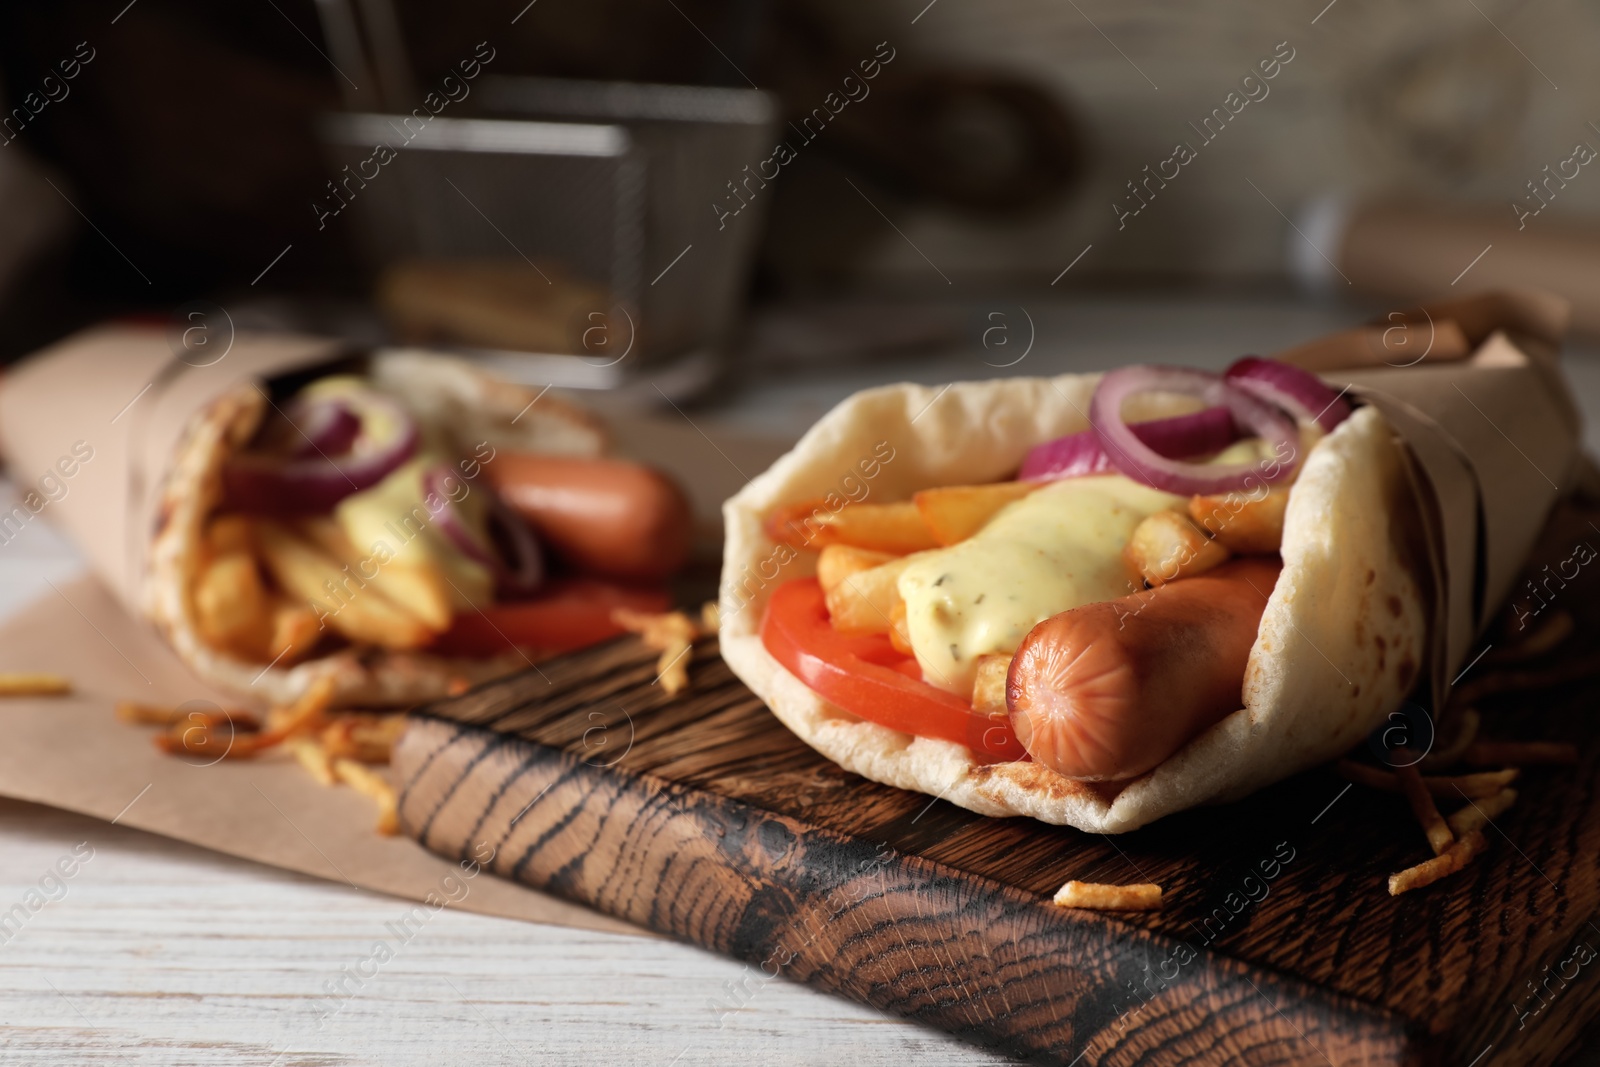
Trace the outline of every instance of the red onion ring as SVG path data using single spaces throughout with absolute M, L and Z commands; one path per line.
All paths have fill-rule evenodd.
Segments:
M 1223 376 L 1229 384 L 1261 400 L 1279 407 L 1304 422 L 1315 422 L 1326 432 L 1330 432 L 1351 414 L 1351 405 L 1314 375 L 1300 368 L 1279 361 L 1252 356 L 1245 356 L 1231 365 Z
M 1227 407 L 1217 406 L 1186 415 L 1128 424 L 1141 441 L 1163 457 L 1178 459 L 1215 453 L 1237 440 L 1240 434 Z M 1117 471 L 1095 431 L 1090 429 L 1058 438 L 1035 447 L 1025 457 L 1017 476 L 1022 481 L 1044 481 Z
M 421 443 L 418 428 L 407 412 L 392 398 L 373 392 L 342 397 L 360 418 L 361 429 L 348 451 L 338 457 L 319 453 L 300 458 L 258 451 L 240 453 L 228 461 L 222 471 L 224 508 L 239 512 L 282 516 L 326 513 L 346 497 L 373 486 L 412 457 Z M 387 422 L 391 432 L 382 438 L 372 428 Z
M 341 398 L 320 398 L 311 400 L 298 399 L 287 406 L 286 415 L 292 428 L 285 434 L 288 455 L 296 459 L 342 455 L 351 449 L 362 427 L 360 416 Z
M 1196 369 L 1139 365 L 1108 372 L 1102 378 L 1091 401 L 1090 422 L 1113 464 L 1125 475 L 1151 487 L 1183 495 L 1211 495 L 1248 488 L 1252 477 L 1268 483 L 1289 475 L 1298 459 L 1298 431 L 1294 421 L 1277 409 L 1236 388 L 1216 374 Z M 1126 398 L 1150 390 L 1195 396 L 1210 406 L 1226 406 L 1235 423 L 1260 437 L 1281 458 L 1244 464 L 1196 464 L 1162 456 L 1143 441 L 1122 418 L 1121 411 Z
M 481 537 L 465 519 L 444 485 L 453 473 L 448 467 L 434 466 L 424 472 L 422 482 L 425 494 L 437 497 L 443 502 L 438 511 L 428 508 L 440 532 L 467 557 L 492 570 L 501 590 L 518 595 L 530 594 L 541 585 L 544 577 L 543 555 L 532 529 L 494 493 L 489 491 L 488 521 L 491 525 L 491 538 L 503 551 L 498 551 Z

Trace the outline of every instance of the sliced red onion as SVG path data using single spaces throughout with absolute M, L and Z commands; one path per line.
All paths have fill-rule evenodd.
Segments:
M 1231 365 L 1223 376 L 1234 387 L 1288 412 L 1301 421 L 1314 421 L 1326 432 L 1331 431 L 1351 414 L 1351 405 L 1313 374 L 1289 364 L 1253 356 L 1245 356 Z
M 285 413 L 292 428 L 285 434 L 288 456 L 298 459 L 320 456 L 333 457 L 349 451 L 359 434 L 362 424 L 359 416 L 341 397 L 293 401 Z
M 1230 385 L 1219 375 L 1195 369 L 1140 365 L 1105 373 L 1091 401 L 1090 422 L 1113 464 L 1125 475 L 1155 488 L 1182 495 L 1223 493 L 1250 487 L 1251 478 L 1268 483 L 1289 475 L 1298 460 L 1298 431 L 1294 421 L 1277 409 Z M 1142 440 L 1120 415 L 1125 401 L 1133 395 L 1154 391 L 1195 396 L 1210 406 L 1225 406 L 1236 424 L 1262 439 L 1278 458 L 1243 464 L 1193 463 L 1162 456 Z
M 467 557 L 488 568 L 495 574 L 498 586 L 506 592 L 520 595 L 534 592 L 544 579 L 543 555 L 532 529 L 491 491 L 488 512 L 492 545 L 479 535 L 463 515 L 445 488 L 446 480 L 455 476 L 448 467 L 436 466 L 428 469 L 423 476 L 424 493 L 441 499 L 443 505 L 436 511 L 429 509 L 440 532 Z
M 1186 415 L 1129 424 L 1141 441 L 1164 458 L 1186 458 L 1218 452 L 1240 437 L 1227 407 L 1217 406 Z M 1041 481 L 1117 471 L 1095 431 L 1090 429 L 1051 440 L 1030 450 L 1019 469 L 1018 480 Z
M 349 395 L 343 399 L 357 415 L 362 427 L 347 451 L 340 455 L 318 454 L 300 458 L 261 451 L 243 452 L 231 458 L 222 470 L 224 505 L 230 511 L 283 516 L 326 513 L 344 498 L 376 484 L 412 457 L 419 445 L 420 435 L 415 422 L 397 402 L 376 392 Z

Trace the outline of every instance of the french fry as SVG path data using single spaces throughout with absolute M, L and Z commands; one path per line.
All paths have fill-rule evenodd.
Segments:
M 703 602 L 701 609 L 701 626 L 704 632 L 711 634 L 718 633 L 720 626 L 720 610 L 717 602 L 713 600 Z
M 218 758 L 249 759 L 295 735 L 318 729 L 336 693 L 336 683 L 332 675 L 323 675 L 314 681 L 296 701 L 281 713 L 276 708 L 269 715 L 269 728 L 263 731 L 239 733 L 246 713 L 228 712 L 213 717 L 192 712 L 174 723 L 169 733 L 157 736 L 154 741 L 157 748 L 170 754 L 181 752 Z M 226 737 L 220 736 L 215 730 L 222 725 L 229 725 Z M 255 723 L 251 717 L 249 724 L 253 729 Z
M 1522 663 L 1539 658 L 1552 650 L 1566 640 L 1575 631 L 1575 622 L 1571 613 L 1558 609 L 1541 625 L 1517 643 L 1491 650 L 1484 658 L 1487 666 L 1499 666 Z
M 914 655 L 914 650 L 910 639 L 907 621 L 907 608 L 904 600 L 897 597 L 891 606 L 889 635 L 892 647 L 904 655 Z
M 240 710 L 227 709 L 218 714 L 201 713 L 175 706 L 150 705 L 129 701 L 119 701 L 115 707 L 115 716 L 118 721 L 133 725 L 172 726 L 181 723 L 192 723 L 197 721 L 190 716 L 199 716 L 208 723 L 230 721 L 241 730 L 254 731 L 260 728 L 259 722 L 253 714 Z
M 903 554 L 939 547 L 913 502 L 882 504 L 845 503 L 835 511 L 822 500 L 814 500 L 777 509 L 768 516 L 764 526 L 769 538 L 793 547 L 819 549 L 831 544 L 844 544 L 896 554 Z
M 1010 654 L 986 654 L 978 658 L 972 704 L 977 713 L 994 717 L 1008 717 L 1006 693 L 1007 680 L 1012 658 Z
M 372 715 L 360 713 L 341 715 L 322 729 L 320 736 L 321 745 L 332 758 L 350 758 L 367 764 L 385 764 L 389 762 L 393 747 L 405 730 L 408 721 L 403 713 Z
M 336 518 L 318 517 L 301 521 L 298 526 L 306 537 L 334 559 L 353 577 L 349 579 L 359 591 L 362 582 L 381 593 L 438 633 L 448 629 L 453 615 L 452 591 L 444 575 L 435 567 L 396 558 L 382 563 L 371 549 L 364 550 L 352 542 Z
M 332 556 L 280 523 L 262 522 L 256 528 L 264 559 L 277 584 L 289 594 L 306 601 L 319 613 L 319 623 L 325 622 L 350 640 L 392 649 L 413 649 L 428 643 L 434 635 L 425 623 L 386 597 L 380 590 L 369 586 L 359 589 Z
M 1189 504 L 1189 516 L 1217 541 L 1234 553 L 1243 555 L 1278 553 L 1281 547 L 1284 520 L 1290 488 L 1285 485 L 1272 488 L 1263 494 L 1237 492 L 1217 495 L 1192 497 Z
M 1458 799 L 1463 796 L 1474 799 L 1493 796 L 1516 780 L 1521 772 L 1516 768 L 1507 768 L 1499 771 L 1453 776 L 1421 776 L 1421 780 L 1431 796 Z M 1348 760 L 1339 760 L 1336 765 L 1340 774 L 1350 781 L 1387 792 L 1400 793 L 1401 789 L 1398 779 L 1392 774 L 1374 767 Z
M 0 672 L 0 697 L 54 696 L 70 694 L 72 688 L 70 680 L 62 676 L 50 673 L 28 672 Z
M 1390 876 L 1387 886 L 1392 897 L 1405 892 L 1424 887 L 1462 869 L 1486 848 L 1486 841 L 1481 831 L 1473 830 L 1438 855 L 1429 860 Z
M 336 786 L 339 781 L 333 768 L 332 758 L 326 748 L 315 739 L 305 736 L 298 736 L 286 740 L 285 746 L 302 766 L 324 786 Z
M 249 517 L 237 514 L 225 514 L 214 517 L 207 526 L 205 543 L 210 556 L 214 558 L 236 553 L 253 555 L 256 550 L 252 523 Z
M 1447 821 L 1455 836 L 1460 838 L 1487 825 L 1489 821 L 1506 811 L 1515 801 L 1518 795 L 1516 790 L 1507 788 L 1492 796 L 1475 801 L 1469 801 L 1467 805 L 1449 816 Z
M 1016 481 L 981 485 L 940 487 L 914 493 L 913 501 L 923 521 L 938 544 L 947 546 L 965 539 L 978 531 L 1003 508 L 1040 488 L 1042 483 Z
M 680 611 L 657 614 L 642 612 L 619 607 L 613 611 L 612 618 L 619 626 L 638 634 L 647 646 L 660 652 L 658 659 L 658 681 L 669 695 L 674 695 L 688 687 L 688 661 L 693 642 L 699 633 L 696 623 Z
M 1123 559 L 1132 573 L 1156 588 L 1169 581 L 1203 573 L 1226 561 L 1231 556 L 1227 548 L 1209 537 L 1185 515 L 1175 509 L 1153 513 L 1138 524 L 1123 551 Z
M 840 631 L 856 633 L 886 633 L 890 631 L 894 606 L 901 599 L 898 589 L 898 579 L 910 562 L 910 558 L 900 558 L 854 574 L 842 580 L 826 594 L 825 601 L 834 627 Z
M 1414 764 L 1396 767 L 1396 775 L 1402 792 L 1422 828 L 1435 855 L 1441 855 L 1455 843 L 1455 836 L 1439 811 L 1418 770 Z M 1403 749 L 1394 750 L 1403 753 Z
M 1054 895 L 1053 902 L 1056 906 L 1103 910 L 1149 911 L 1160 908 L 1162 894 L 1160 886 L 1153 884 L 1115 885 L 1069 881 Z
M 841 544 L 834 544 L 822 548 L 817 565 L 817 580 L 826 594 L 846 578 L 892 561 L 896 558 L 893 554 Z
M 197 576 L 192 594 L 196 625 L 203 640 L 214 649 L 234 652 L 255 658 L 260 655 L 270 635 L 272 623 L 268 613 L 268 598 L 253 556 L 245 552 L 229 552 L 215 557 Z
M 394 789 L 383 776 L 360 763 L 350 759 L 334 759 L 333 770 L 337 778 L 375 801 L 378 806 L 377 832 L 391 837 L 400 831 L 397 810 L 397 797 Z
M 321 627 L 315 612 L 306 605 L 279 596 L 271 608 L 272 634 L 266 651 L 270 662 L 285 667 L 292 666 L 308 656 L 320 639 Z
M 1447 768 L 1457 764 L 1466 750 L 1476 739 L 1481 723 L 1481 717 L 1475 709 L 1465 708 L 1460 711 L 1456 729 L 1453 736 L 1442 748 L 1431 751 L 1419 764 L 1419 770 L 1429 771 Z
M 1479 740 L 1467 746 L 1461 756 L 1461 762 L 1474 766 L 1512 765 L 1517 766 L 1544 765 L 1572 765 L 1578 763 L 1579 751 L 1571 742 L 1509 741 L 1485 741 Z

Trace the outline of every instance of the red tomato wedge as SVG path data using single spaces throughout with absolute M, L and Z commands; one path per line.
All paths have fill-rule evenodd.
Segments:
M 863 719 L 909 734 L 954 742 L 970 748 L 980 757 L 994 762 L 1025 759 L 1025 750 L 1013 733 L 1009 720 L 979 715 L 968 702 L 922 681 L 915 659 L 894 649 L 886 635 L 843 635 L 832 627 L 821 586 L 814 578 L 790 580 L 775 590 L 763 616 L 760 633 L 765 648 L 781 665 L 825 700 Z
M 652 613 L 668 610 L 671 600 L 666 590 L 626 586 L 588 578 L 553 580 L 533 599 L 492 605 L 479 610 L 459 609 L 449 630 L 441 634 L 429 650 L 442 655 L 488 657 L 520 648 L 555 654 L 579 649 L 622 634 L 624 630 L 610 619 L 614 609 L 623 607 Z

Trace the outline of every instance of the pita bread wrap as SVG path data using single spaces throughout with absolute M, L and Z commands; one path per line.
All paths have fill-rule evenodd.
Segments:
M 774 508 L 820 498 L 900 502 L 922 489 L 1011 479 L 1030 447 L 1084 429 L 1098 374 L 957 383 L 939 389 L 896 384 L 853 395 L 821 419 L 789 453 L 725 504 L 726 541 L 720 602 L 722 655 L 788 728 L 841 767 L 880 782 L 927 793 L 988 816 L 1022 815 L 1095 832 L 1125 832 L 1194 805 L 1227 801 L 1347 752 L 1379 726 L 1433 667 L 1430 622 L 1465 610 L 1442 600 L 1460 574 L 1447 574 L 1440 520 L 1474 527 L 1480 499 L 1457 494 L 1418 459 L 1384 411 L 1395 399 L 1366 388 L 1368 401 L 1309 451 L 1289 495 L 1282 542 L 1283 570 L 1266 606 L 1246 667 L 1240 707 L 1147 773 L 1122 783 L 1072 781 L 1030 761 L 984 763 L 963 745 L 905 734 L 861 719 L 823 700 L 770 656 L 758 632 L 771 591 L 785 581 L 814 574 L 817 554 L 774 543 L 762 521 Z M 1468 421 L 1444 416 L 1429 431 L 1472 438 L 1449 453 L 1458 460 L 1487 439 Z M 1128 419 L 1157 418 L 1194 409 L 1151 396 Z M 1524 522 L 1530 543 L 1555 496 L 1533 502 Z M 1405 408 L 1428 407 L 1418 396 L 1449 390 L 1442 379 L 1405 393 Z M 1484 346 L 1498 372 L 1506 341 L 1498 334 Z M 1551 446 L 1575 454 L 1574 435 Z M 1470 360 L 1446 376 L 1479 371 Z M 1547 410 L 1530 410 L 1527 417 L 1549 421 Z M 1499 553 L 1519 552 L 1503 540 Z
M 0 442 L 14 472 L 51 471 L 75 441 L 91 458 L 76 467 L 58 499 L 40 500 L 38 509 L 62 526 L 84 550 L 91 564 L 129 609 L 150 619 L 199 678 L 256 701 L 281 705 L 292 701 L 323 676 L 334 677 L 336 706 L 399 706 L 442 697 L 454 679 L 479 680 L 528 666 L 517 652 L 493 659 L 451 659 L 422 653 L 349 648 L 287 667 L 249 661 L 206 644 L 197 625 L 192 593 L 201 562 L 204 524 L 221 498 L 221 467 L 250 440 L 271 409 L 265 385 L 282 376 L 306 381 L 325 372 L 360 372 L 379 390 L 397 399 L 416 420 L 424 437 L 450 455 L 469 456 L 476 445 L 591 457 L 607 450 L 608 437 L 595 417 L 558 399 L 502 380 L 460 359 L 419 350 L 391 349 L 358 356 L 340 343 L 319 338 L 241 333 L 231 338 L 225 357 L 194 362 L 160 330 L 119 325 L 96 328 L 66 339 L 11 370 L 0 389 Z

